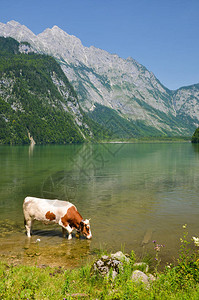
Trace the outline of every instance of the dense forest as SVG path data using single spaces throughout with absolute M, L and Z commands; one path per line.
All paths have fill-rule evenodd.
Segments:
M 0 40 L 0 144 L 26 144 L 30 143 L 28 135 L 32 136 L 36 144 L 57 143 L 55 144 L 76 143 L 80 143 L 92 139 L 97 140 L 109 137 L 109 133 L 84 114 L 79 105 L 76 93 L 66 77 L 58 63 L 52 57 L 31 52 L 27 54 L 19 52 L 19 43 L 11 38 L 5 38 L 1 37 Z M 72 111 L 76 109 L 76 114 Z
M 145 125 L 141 122 L 138 121 L 134 122 L 121 117 L 117 112 L 110 108 L 97 103 L 95 103 L 95 110 L 88 112 L 88 116 L 94 121 L 102 126 L 107 128 L 109 130 L 112 140 L 117 140 L 119 136 L 120 139 L 129 140 L 142 137 L 153 136 L 160 137 L 160 130 L 156 129 L 153 127 Z

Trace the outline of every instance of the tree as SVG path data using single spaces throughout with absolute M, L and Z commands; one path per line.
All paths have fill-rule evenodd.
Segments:
M 199 126 L 195 131 L 192 137 L 191 142 L 194 143 L 199 143 Z

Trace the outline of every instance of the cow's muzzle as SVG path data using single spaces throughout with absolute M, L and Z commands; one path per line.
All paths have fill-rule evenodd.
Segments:
M 91 233 L 85 237 L 88 239 L 91 239 L 92 238 L 92 234 Z

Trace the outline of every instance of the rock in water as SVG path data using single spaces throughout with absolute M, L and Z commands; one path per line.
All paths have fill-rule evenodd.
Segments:
M 143 247 L 146 243 L 147 245 L 150 240 L 152 236 L 153 230 L 150 228 L 148 229 L 147 230 L 142 241 L 142 245 Z

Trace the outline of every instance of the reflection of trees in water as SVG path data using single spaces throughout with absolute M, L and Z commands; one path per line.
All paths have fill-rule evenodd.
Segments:
M 176 145 L 145 145 L 141 144 L 137 145 L 124 145 L 115 156 L 106 151 L 107 146 L 113 147 L 116 145 L 106 145 L 106 147 L 101 145 L 85 144 L 78 148 L 72 159 L 72 171 L 61 170 L 50 175 L 45 179 L 42 185 L 42 196 L 46 198 L 58 198 L 72 201 L 80 199 L 85 202 L 88 200 L 94 204 L 101 203 L 105 205 L 112 204 L 116 201 L 131 201 L 142 202 L 144 206 L 148 206 L 147 197 L 156 201 L 156 193 L 163 191 L 171 191 L 180 187 L 189 186 L 197 189 L 199 176 L 192 164 L 192 159 L 183 165 L 184 156 L 190 152 L 190 145 L 185 145 L 186 152 Z
M 192 148 L 193 148 L 195 153 L 198 154 L 199 154 L 199 144 L 196 144 L 192 143 Z M 197 157 L 198 157 L 198 156 L 197 155 Z
M 50 198 L 54 197 L 71 201 L 76 198 L 79 191 L 82 187 L 87 186 L 87 187 L 92 184 L 93 180 L 97 174 L 98 171 L 104 167 L 105 160 L 102 154 L 98 150 L 93 148 L 93 145 L 87 144 L 81 147 L 76 154 L 72 160 L 73 168 L 69 171 L 65 170 L 61 170 L 48 176 L 44 181 L 41 188 L 42 196 L 46 198 Z
M 45 179 L 41 187 L 42 197 L 47 198 L 56 198 L 71 201 L 75 199 L 77 193 L 79 178 L 79 174 L 75 174 L 74 172 L 70 171 L 66 171 L 62 170 L 52 174 Z

